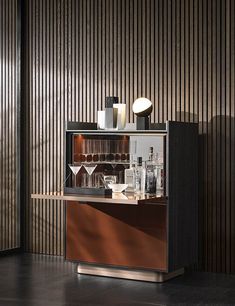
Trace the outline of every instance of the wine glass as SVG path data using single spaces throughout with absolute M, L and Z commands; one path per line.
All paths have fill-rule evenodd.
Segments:
M 120 162 L 121 158 L 121 144 L 120 146 L 121 141 L 119 140 L 117 140 L 115 144 L 115 153 L 116 151 L 115 156 L 115 162 Z
M 105 152 L 106 148 L 105 144 L 105 140 L 100 140 L 100 154 L 99 158 L 100 162 L 104 162 L 105 160 Z
M 81 161 L 84 162 L 87 160 L 87 139 L 83 139 L 81 147 L 81 151 L 82 155 Z
M 129 160 L 130 164 L 133 163 L 136 156 L 137 148 L 137 140 L 133 139 L 130 139 L 129 146 L 129 157 L 130 155 Z
M 76 181 L 76 177 L 78 173 L 82 167 L 82 165 L 76 164 L 68 164 L 71 170 L 74 175 L 74 187 L 77 187 Z
M 98 162 L 99 160 L 100 144 L 100 140 L 93 140 L 92 143 L 93 144 L 92 151 L 92 161 L 94 162 Z
M 92 181 L 91 176 L 96 168 L 98 166 L 95 164 L 85 164 L 83 165 L 85 169 L 88 174 L 88 187 L 91 188 L 92 186 Z
M 105 160 L 108 162 L 110 162 L 110 140 L 106 139 L 104 144 L 105 146 Z

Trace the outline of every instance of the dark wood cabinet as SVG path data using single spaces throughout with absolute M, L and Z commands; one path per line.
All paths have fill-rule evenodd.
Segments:
M 165 129 L 145 131 L 114 131 L 110 132 L 98 131 L 67 131 L 67 142 L 72 140 L 73 135 L 87 135 L 110 136 L 137 135 L 143 136 L 164 137 L 164 193 L 160 199 L 156 197 L 145 201 L 119 203 L 106 203 L 105 197 L 103 204 L 100 199 L 98 204 L 95 200 L 66 201 L 66 259 L 74 262 L 90 264 L 92 266 L 120 268 L 137 271 L 136 270 L 158 272 L 168 274 L 198 262 L 198 128 L 197 124 L 173 122 L 166 122 Z M 70 145 L 66 155 L 66 165 L 74 157 Z
M 70 130 L 66 131 L 65 173 L 66 183 L 65 187 L 73 191 L 71 175 L 68 168 L 69 163 L 76 163 L 76 159 L 85 152 L 81 150 L 81 139 L 88 139 L 94 141 L 98 139 L 121 140 L 124 145 L 124 152 L 110 151 L 115 154 L 124 153 L 127 160 L 118 161 L 121 166 L 119 171 L 123 171 L 128 163 L 128 156 L 131 152 L 128 143 L 137 137 L 140 145 L 138 153 L 145 157 L 149 142 L 161 150 L 163 161 L 163 184 L 160 188 L 160 193 L 152 194 L 139 194 L 131 193 L 106 195 L 52 192 L 47 194 L 33 194 L 31 198 L 57 200 L 65 200 L 65 259 L 77 263 L 77 272 L 87 274 L 160 282 L 183 273 L 184 268 L 198 262 L 198 124 L 173 122 L 167 122 L 158 129 L 146 131 L 125 131 Z M 101 170 L 107 169 L 114 161 L 92 160 L 101 166 Z M 105 152 L 108 156 L 111 152 Z M 81 177 L 81 173 L 77 174 Z

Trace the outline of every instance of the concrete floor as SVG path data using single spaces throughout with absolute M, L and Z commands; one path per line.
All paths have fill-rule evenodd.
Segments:
M 119 305 L 134 305 L 138 306 L 143 305 L 230 305 L 235 305 L 235 276 L 229 275 L 206 273 L 189 273 L 162 284 L 141 282 L 90 276 L 83 276 L 75 274 L 73 264 L 64 261 L 61 257 L 27 254 L 13 255 L 0 257 L 0 305 L 9 305 L 26 306 L 31 305 L 60 306 L 70 305 L 89 306 L 100 305 L 104 306 Z

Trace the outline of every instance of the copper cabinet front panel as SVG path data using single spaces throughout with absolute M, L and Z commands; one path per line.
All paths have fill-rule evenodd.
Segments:
M 167 244 L 166 215 L 167 207 L 155 205 L 139 205 L 133 206 L 112 204 L 108 205 L 98 204 L 83 204 L 76 202 L 66 202 L 66 259 L 68 260 L 127 267 L 134 268 L 141 268 L 167 271 Z

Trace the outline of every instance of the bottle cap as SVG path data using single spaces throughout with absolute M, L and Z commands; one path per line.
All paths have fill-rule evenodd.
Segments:
M 137 157 L 137 164 L 138 166 L 142 166 L 142 157 Z

